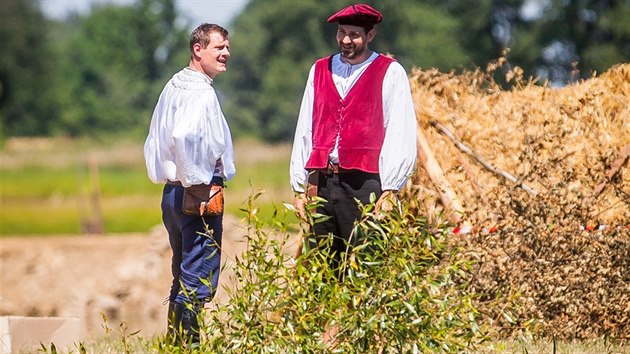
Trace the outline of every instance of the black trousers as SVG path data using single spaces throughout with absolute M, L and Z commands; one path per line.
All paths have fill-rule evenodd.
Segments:
M 318 196 L 326 200 L 324 204 L 318 207 L 316 212 L 331 217 L 326 221 L 316 222 L 313 228 L 314 237 L 310 243 L 311 248 L 317 248 L 330 247 L 329 251 L 332 257 L 330 265 L 334 268 L 338 268 L 344 253 L 364 241 L 362 234 L 353 234 L 353 228 L 356 222 L 360 220 L 361 211 L 355 198 L 364 204 L 370 203 L 370 195 L 374 193 L 377 200 L 382 193 L 379 175 L 357 171 L 343 171 L 339 173 L 330 173 L 320 172 L 318 180 Z

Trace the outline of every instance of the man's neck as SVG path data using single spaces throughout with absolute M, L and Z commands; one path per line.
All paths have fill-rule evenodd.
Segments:
M 210 79 L 212 82 L 214 78 L 206 74 L 198 61 L 192 60 L 189 63 L 188 68 L 194 71 L 196 71 L 204 75 Z
M 190 60 L 189 65 L 188 67 L 192 70 L 197 71 L 203 73 L 203 70 L 199 62 L 194 60 Z

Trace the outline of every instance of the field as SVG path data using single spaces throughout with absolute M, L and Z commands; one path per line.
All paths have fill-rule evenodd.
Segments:
M 60 139 L 15 139 L 7 141 L 4 151 L 0 152 L 2 184 L 0 191 L 0 236 L 17 235 L 41 235 L 97 233 L 112 234 L 135 232 L 146 232 L 152 227 L 161 223 L 159 205 L 162 186 L 153 184 L 147 178 L 140 143 L 121 142 L 93 144 L 88 141 L 71 141 Z M 289 145 L 271 146 L 244 141 L 236 144 L 237 176 L 231 181 L 227 182 L 226 197 L 227 212 L 237 216 L 246 196 L 256 190 L 266 191 L 260 199 L 262 216 L 269 215 L 275 206 L 282 207 L 282 202 L 291 201 L 292 197 L 288 180 L 288 164 L 290 149 Z
M 131 331 L 141 330 L 140 335 L 146 338 L 162 331 L 165 325 L 166 308 L 163 304 L 170 282 L 170 250 L 166 233 L 161 223 L 159 205 L 162 186 L 152 184 L 146 176 L 141 143 L 91 144 L 87 141 L 76 141 L 43 139 L 9 140 L 1 154 L 2 187 L 0 193 L 0 260 L 1 264 L 0 315 L 41 316 L 67 316 L 81 318 L 84 339 L 98 338 L 104 336 L 102 312 L 114 328 L 123 320 Z M 263 219 L 292 198 L 288 180 L 289 145 L 273 146 L 244 141 L 236 144 L 238 177 L 229 182 L 226 191 L 226 207 L 223 264 L 229 264 L 247 245 L 240 220 L 242 203 L 252 191 L 265 190 L 257 202 Z M 222 273 L 222 284 L 230 286 L 229 271 Z M 225 301 L 227 294 L 222 288 L 215 301 Z

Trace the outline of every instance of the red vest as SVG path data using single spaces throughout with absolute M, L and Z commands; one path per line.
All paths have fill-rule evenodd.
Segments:
M 332 56 L 320 59 L 316 62 L 314 81 L 314 97 L 312 127 L 313 150 L 306 165 L 306 169 L 322 169 L 327 167 L 330 153 L 334 147 L 336 138 L 339 134 L 339 143 L 338 148 L 340 169 L 354 169 L 372 173 L 379 173 L 379 157 L 385 134 L 384 124 L 382 91 L 384 76 L 389 66 L 394 60 L 380 54 L 367 68 L 347 94 L 345 98 L 341 98 L 334 84 L 332 77 Z

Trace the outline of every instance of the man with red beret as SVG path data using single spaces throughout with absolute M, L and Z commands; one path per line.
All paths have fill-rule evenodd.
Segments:
M 294 204 L 299 216 L 304 218 L 307 201 L 306 191 L 309 180 L 316 180 L 318 196 L 327 201 L 316 210 L 321 214 L 328 216 L 327 220 L 315 223 L 313 231 L 318 240 L 311 243 L 311 247 L 331 245 L 333 267 L 337 267 L 348 245 L 355 246 L 363 242 L 361 235 L 353 234 L 353 227 L 362 214 L 356 200 L 368 205 L 371 193 L 376 196 L 375 212 L 391 210 L 397 191 L 403 187 L 414 170 L 416 159 L 416 117 L 407 75 L 403 67 L 393 59 L 373 51 L 368 47 L 377 34 L 375 26 L 383 20 L 380 12 L 366 4 L 355 4 L 340 10 L 328 19 L 329 23 L 338 23 L 337 40 L 339 53 L 317 60 L 311 68 L 304 93 L 295 134 L 290 166 L 290 182 L 295 195 Z M 321 242 L 332 237 L 332 243 Z

